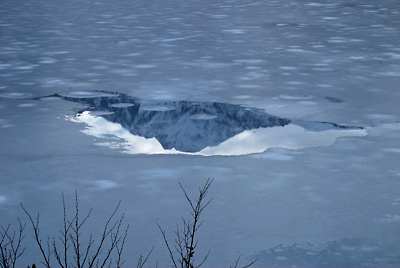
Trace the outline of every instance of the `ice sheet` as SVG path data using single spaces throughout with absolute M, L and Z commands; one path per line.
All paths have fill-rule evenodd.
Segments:
M 172 239 L 176 223 L 189 212 L 179 185 L 180 181 L 192 196 L 208 176 L 215 178 L 209 194 L 215 198 L 204 213 L 204 222 L 199 232 L 198 259 L 210 249 L 211 253 L 204 267 L 230 267 L 241 254 L 243 264 L 258 257 L 255 267 L 398 267 L 400 258 L 399 195 L 400 191 L 399 144 L 399 45 L 400 12 L 397 0 L 309 1 L 284 0 L 278 1 L 210 1 L 76 1 L 15 1 L 0 1 L 0 216 L 0 224 L 16 223 L 18 217 L 28 221 L 19 205 L 21 201 L 30 212 L 41 212 L 41 235 L 57 235 L 62 223 L 61 192 L 65 193 L 68 208 L 73 210 L 74 191 L 78 190 L 82 215 L 92 206 L 94 210 L 87 232 L 99 233 L 106 218 L 121 198 L 126 222 L 132 224 L 125 249 L 126 267 L 135 266 L 139 255 L 155 247 L 149 266 L 170 267 L 170 261 L 156 222 L 166 228 L 168 237 Z M 274 148 L 262 153 L 240 156 L 128 155 L 110 147 L 119 145 L 121 141 L 84 135 L 85 125 L 64 120 L 86 107 L 81 104 L 55 99 L 33 99 L 68 91 L 88 92 L 95 90 L 124 93 L 144 100 L 215 102 L 255 107 L 278 117 L 315 122 L 329 122 L 343 125 L 364 127 L 369 135 L 361 137 L 340 137 L 330 146 L 294 150 Z M 18 268 L 40 263 L 40 253 L 35 246 L 28 225 L 25 241 L 29 249 L 18 261 Z

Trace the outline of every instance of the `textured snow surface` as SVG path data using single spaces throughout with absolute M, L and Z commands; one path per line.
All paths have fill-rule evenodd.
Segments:
M 156 223 L 160 223 L 172 241 L 175 226 L 190 210 L 177 182 L 181 183 L 194 196 L 207 177 L 215 178 L 209 194 L 215 198 L 205 211 L 196 254 L 197 261 L 210 250 L 210 255 L 204 267 L 230 267 L 241 254 L 241 264 L 259 258 L 254 267 L 376 267 L 400 267 L 400 104 L 399 82 L 400 76 L 400 8 L 397 0 L 374 1 L 370 0 L 308 1 L 293 0 L 265 1 L 242 0 L 166 1 L 52 1 L 48 0 L 32 1 L 0 1 L 0 224 L 17 224 L 17 218 L 28 221 L 20 207 L 20 201 L 34 214 L 40 211 L 41 236 L 56 236 L 62 224 L 61 193 L 65 194 L 68 209 L 73 210 L 74 192 L 78 190 L 82 215 L 94 208 L 85 232 L 99 233 L 109 214 L 120 200 L 125 219 L 131 226 L 125 249 L 126 267 L 135 267 L 138 258 L 154 246 L 149 266 L 170 267 L 169 257 Z M 273 148 L 261 153 L 238 156 L 161 155 L 123 154 L 127 139 L 120 137 L 123 129 L 111 129 L 119 135 L 84 135 L 93 128 L 70 120 L 88 107 L 74 100 L 96 101 L 101 91 L 111 92 L 107 97 L 125 94 L 146 101 L 141 104 L 154 108 L 143 112 L 153 113 L 161 120 L 174 101 L 221 103 L 257 108 L 271 115 L 292 120 L 291 126 L 320 133 L 330 130 L 322 123 L 317 130 L 306 122 L 329 122 L 342 126 L 362 126 L 368 135 L 356 137 L 341 137 L 329 146 L 293 149 Z M 25 241 L 28 248 L 16 266 L 25 267 L 41 261 L 28 226 Z M 134 107 L 112 107 L 106 110 L 89 110 L 88 116 L 103 118 L 120 115 Z M 193 120 L 205 125 L 221 119 L 201 116 Z

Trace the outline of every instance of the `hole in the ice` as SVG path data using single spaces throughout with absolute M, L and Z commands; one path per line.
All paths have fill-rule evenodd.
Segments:
M 241 155 L 257 153 L 261 153 L 271 148 L 298 149 L 332 145 L 337 138 L 347 136 L 366 136 L 366 131 L 360 127 L 342 126 L 334 123 L 299 120 L 292 120 L 271 115 L 260 109 L 225 103 L 209 102 L 171 101 L 156 102 L 142 101 L 124 94 L 96 92 L 74 93 L 73 99 L 69 93 L 66 98 L 64 93 L 59 95 L 63 99 L 83 104 L 87 107 L 78 111 L 73 119 L 74 122 L 83 122 L 89 127 L 84 130 L 88 135 L 119 138 L 120 146 L 124 152 L 132 154 L 185 154 L 211 156 L 216 155 Z M 129 104 L 130 109 L 114 109 Z M 309 98 L 309 95 L 301 95 L 302 98 Z M 89 98 L 86 96 L 100 96 Z
M 2 98 L 15 99 L 25 99 L 31 97 L 32 95 L 31 93 L 23 92 L 6 92 L 4 93 L 0 93 L 0 97 Z

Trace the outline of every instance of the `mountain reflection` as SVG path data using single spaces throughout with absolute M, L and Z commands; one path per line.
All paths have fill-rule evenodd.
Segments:
M 268 114 L 261 109 L 244 107 L 239 105 L 213 102 L 163 101 L 144 101 L 119 93 L 94 91 L 73 91 L 57 94 L 59 98 L 83 104 L 88 108 L 80 110 L 75 116 L 76 120 L 88 124 L 98 134 L 111 134 L 128 141 L 131 153 L 186 153 L 208 155 L 236 155 L 261 152 L 271 147 L 286 147 L 276 140 L 285 139 L 282 135 L 283 131 L 302 137 L 298 132 L 328 132 L 334 130 L 359 129 L 328 123 L 301 121 L 293 121 Z M 292 144 L 297 142 L 290 141 L 294 149 L 303 147 Z M 342 134 L 338 136 L 354 136 L 356 133 L 346 135 Z M 308 135 L 312 141 L 316 138 Z

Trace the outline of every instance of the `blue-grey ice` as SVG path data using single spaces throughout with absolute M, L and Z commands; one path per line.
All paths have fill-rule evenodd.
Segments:
M 156 223 L 160 223 L 167 231 L 168 238 L 173 242 L 176 225 L 190 210 L 178 183 L 182 183 L 190 196 L 195 196 L 198 188 L 209 177 L 215 178 L 209 194 L 214 198 L 205 211 L 195 258 L 199 259 L 210 250 L 210 255 L 203 267 L 230 267 L 241 254 L 240 267 L 256 258 L 255 268 L 285 267 L 310 268 L 400 268 L 400 90 L 400 11 L 399 0 L 306 0 L 180 0 L 146 1 L 120 0 L 106 1 L 2 0 L 0 6 L 0 225 L 5 226 L 28 220 L 19 206 L 21 201 L 33 215 L 40 211 L 41 239 L 58 236 L 63 216 L 61 196 L 64 192 L 68 212 L 73 212 L 74 194 L 78 189 L 81 216 L 94 208 L 85 232 L 99 233 L 106 218 L 121 198 L 121 209 L 130 228 L 124 251 L 125 267 L 136 267 L 138 258 L 155 246 L 147 267 L 170 267 L 171 262 Z M 28 248 L 18 261 L 16 267 L 26 267 L 40 263 L 40 252 L 27 225 L 24 243 Z

